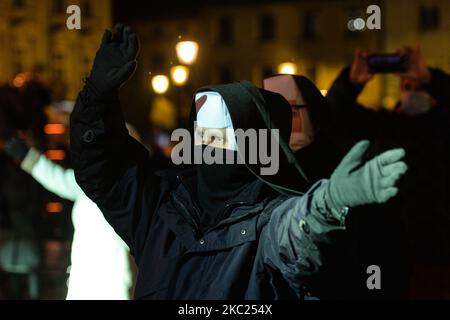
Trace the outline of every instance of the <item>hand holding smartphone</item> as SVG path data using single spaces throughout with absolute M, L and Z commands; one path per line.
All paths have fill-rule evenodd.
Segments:
M 374 54 L 368 56 L 367 59 L 368 69 L 370 73 L 401 73 L 407 71 L 407 60 L 405 55 L 395 54 Z

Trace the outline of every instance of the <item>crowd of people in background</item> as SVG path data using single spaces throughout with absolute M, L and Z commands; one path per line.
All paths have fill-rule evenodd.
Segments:
M 369 110 L 356 101 L 365 85 L 375 76 L 367 67 L 367 53 L 357 50 L 352 66 L 343 70 L 330 89 L 325 101 L 312 82 L 303 77 L 280 76 L 268 79 L 264 83 L 266 89 L 283 95 L 291 104 L 294 116 L 293 131 L 302 141 L 301 145 L 291 146 L 297 158 L 316 181 L 330 176 L 342 157 L 352 145 L 365 138 L 373 142 L 367 156 L 372 157 L 386 150 L 400 147 L 406 149 L 406 161 L 410 169 L 400 184 L 400 193 L 394 200 L 382 205 L 369 205 L 356 208 L 361 214 L 355 215 L 348 227 L 358 240 L 339 252 L 341 262 L 341 277 L 327 278 L 328 296 L 354 297 L 365 292 L 365 266 L 377 262 L 385 272 L 383 293 L 371 292 L 365 297 L 376 298 L 421 297 L 420 293 L 450 299 L 450 187 L 450 130 L 450 76 L 441 70 L 429 68 L 419 48 L 406 47 L 399 50 L 400 54 L 409 56 L 409 71 L 401 75 L 400 101 L 393 112 Z M 48 141 L 44 128 L 48 121 L 45 109 L 53 104 L 51 92 L 36 78 L 30 76 L 19 86 L 4 86 L 0 88 L 0 298 L 21 299 L 38 299 L 44 297 L 41 277 L 45 259 L 44 244 L 48 236 L 44 233 L 45 189 L 74 203 L 72 217 L 75 233 L 67 237 L 72 240 L 72 271 L 68 283 L 67 299 L 130 299 L 134 278 L 134 267 L 128 248 L 109 225 L 96 205 L 86 196 L 78 185 L 68 158 L 63 164 L 56 164 L 45 157 Z M 156 147 L 148 149 L 162 169 L 170 166 L 169 153 L 163 147 L 160 153 Z M 427 291 L 423 289 L 425 279 L 436 284 Z M 170 145 L 169 137 L 161 135 L 158 140 L 164 140 L 165 148 Z M 137 137 L 135 128 L 129 127 L 130 135 Z M 117 270 L 111 271 L 107 266 L 118 266 Z M 146 141 L 153 141 L 155 137 L 147 136 Z M 283 90 L 290 85 L 293 91 Z M 105 275 L 107 268 L 112 273 Z

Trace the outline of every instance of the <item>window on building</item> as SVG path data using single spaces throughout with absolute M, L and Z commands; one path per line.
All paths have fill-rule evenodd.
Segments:
M 54 80 L 59 81 L 63 81 L 64 79 L 64 74 L 63 70 L 58 68 L 59 69 L 55 69 L 53 74 L 54 78 Z
M 184 21 L 182 22 L 180 22 L 177 27 L 177 33 L 182 36 L 187 37 L 191 36 L 192 35 L 191 30 L 191 28 L 189 24 Z
M 154 40 L 160 40 L 164 38 L 164 28 L 162 28 L 161 24 L 155 24 L 150 30 L 150 34 L 149 34 L 151 39 Z
M 312 65 L 308 65 L 306 69 L 306 74 L 307 74 L 309 79 L 314 82 L 316 81 L 317 73 L 316 65 L 314 64 Z
M 82 7 L 82 14 L 86 17 L 91 17 L 92 15 L 92 5 L 91 0 L 84 0 Z
M 162 71 L 166 63 L 165 56 L 162 52 L 154 52 L 151 56 L 151 60 L 150 62 L 152 69 L 154 72 L 158 72 Z
M 23 8 L 25 5 L 25 0 L 13 0 L 12 3 L 13 7 L 16 8 Z
M 13 64 L 12 62 L 13 68 L 13 72 L 16 74 L 23 72 L 23 63 L 22 65 L 23 59 L 23 52 L 24 52 L 21 48 L 17 47 L 15 47 L 12 49 L 13 57 Z
M 221 17 L 219 20 L 219 28 L 218 33 L 219 43 L 222 45 L 226 46 L 231 45 L 234 41 L 234 37 L 233 22 L 231 18 L 229 17 Z
M 319 20 L 318 13 L 314 11 L 310 11 L 305 13 L 302 18 L 302 37 L 303 39 L 312 41 L 317 39 L 319 36 Z
M 231 67 L 229 66 L 221 66 L 219 69 L 219 83 L 229 83 L 233 81 L 233 72 Z
M 263 41 L 269 41 L 274 39 L 276 35 L 276 20 L 274 16 L 269 14 L 265 14 L 260 17 L 259 25 L 260 33 L 260 39 Z
M 13 64 L 13 70 L 14 74 L 18 74 L 22 72 L 23 70 L 22 63 L 18 61 L 15 61 Z
M 65 1 L 63 0 L 53 0 L 53 12 L 59 14 L 64 13 L 66 12 Z
M 274 67 L 271 65 L 264 65 L 262 69 L 262 75 L 263 79 L 269 78 L 270 77 L 276 74 Z
M 439 7 L 435 6 L 421 6 L 420 9 L 420 18 L 419 16 L 420 24 L 420 29 L 423 31 L 437 30 L 440 26 L 440 14 Z
M 84 57 L 81 59 L 81 63 L 83 67 L 83 72 L 85 77 L 87 77 L 89 75 L 89 71 L 91 68 L 92 62 L 90 58 L 88 57 Z

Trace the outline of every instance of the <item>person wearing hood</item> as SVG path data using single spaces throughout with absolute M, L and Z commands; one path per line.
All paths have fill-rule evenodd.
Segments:
M 78 185 L 75 179 L 73 170 L 64 168 L 50 160 L 36 149 L 28 147 L 24 140 L 13 138 L 6 143 L 5 152 L 20 164 L 20 168 L 28 174 L 49 191 L 64 199 L 74 202 L 72 213 L 72 219 L 74 230 L 71 252 L 71 263 L 66 300 L 129 300 L 133 280 L 131 271 L 128 247 L 107 222 L 98 208 L 84 193 Z
M 264 80 L 264 89 L 280 94 L 290 103 L 292 110 L 292 130 L 290 138 L 289 145 L 297 160 L 302 166 L 310 182 L 315 182 L 321 179 L 330 177 L 340 160 L 344 154 L 336 144 L 335 139 L 338 132 L 329 133 L 330 126 L 329 121 L 331 120 L 328 116 L 331 111 L 328 103 L 323 95 L 309 79 L 303 76 L 297 75 L 284 75 L 279 74 L 268 78 Z
M 407 154 L 406 161 L 410 167 L 402 182 L 399 196 L 382 208 L 377 207 L 365 208 L 366 212 L 376 212 L 378 219 L 372 215 L 361 224 L 366 226 L 361 233 L 364 239 L 360 241 L 366 244 L 362 251 L 370 252 L 366 261 L 385 260 L 385 264 L 391 264 L 397 271 L 390 276 L 385 277 L 387 286 L 391 283 L 397 286 L 405 276 L 408 283 L 410 270 L 415 263 L 428 266 L 419 272 L 418 285 L 421 289 L 414 285 L 414 280 L 395 290 L 397 296 L 408 297 L 408 287 L 415 287 L 410 292 L 410 297 L 441 297 L 448 296 L 448 288 L 442 287 L 442 278 L 432 279 L 433 270 L 440 269 L 450 261 L 450 239 L 448 235 L 450 227 L 449 203 L 450 157 L 450 112 L 450 75 L 438 69 L 428 67 L 419 46 L 413 48 L 407 47 L 400 49 L 398 53 L 406 57 L 407 67 L 405 72 L 398 74 L 400 78 L 400 100 L 393 112 L 371 110 L 358 103 L 357 98 L 365 86 L 375 75 L 368 70 L 368 53 L 357 50 L 351 67 L 345 68 L 334 82 L 327 95 L 327 99 L 330 103 L 332 117 L 340 125 L 332 127 L 346 138 L 341 140 L 342 144 L 347 146 L 361 139 L 368 139 L 373 142 L 369 154 L 376 154 L 392 148 L 401 147 L 405 149 Z M 422 284 L 420 278 L 433 281 L 434 285 Z M 450 273 L 441 273 L 439 277 L 450 277 Z M 438 262 L 442 267 L 435 267 Z M 405 265 L 399 268 L 400 263 Z M 401 257 L 402 262 L 397 261 Z
M 341 148 L 340 142 L 342 138 L 339 131 L 334 129 L 333 120 L 330 116 L 331 108 L 327 100 L 317 88 L 314 83 L 304 76 L 279 74 L 268 78 L 264 80 L 264 89 L 280 94 L 290 103 L 292 110 L 292 130 L 289 145 L 294 154 L 296 159 L 302 166 L 309 181 L 307 187 L 320 180 L 329 178 L 345 153 Z M 326 284 L 330 296 L 338 296 L 342 298 L 354 298 L 361 297 L 361 287 L 366 289 L 364 276 L 360 279 L 361 269 L 365 271 L 368 265 L 360 266 L 357 258 L 358 246 L 356 242 L 358 232 L 353 220 L 347 220 L 347 230 L 346 235 L 329 255 L 328 261 L 333 267 L 328 269 L 329 273 L 322 272 L 321 282 Z M 341 277 L 335 277 L 336 273 L 340 273 Z M 306 186 L 299 185 L 300 190 Z
M 327 288 L 316 288 L 315 283 L 327 261 L 327 254 L 345 230 L 345 217 L 360 204 L 385 202 L 397 194 L 396 182 L 407 170 L 406 164 L 400 160 L 406 155 L 402 149 L 392 150 L 368 160 L 363 157 L 369 145 L 367 141 L 360 142 L 348 153 L 328 180 L 321 180 L 301 194 L 290 187 L 305 176 L 287 144 L 291 133 L 292 114 L 290 104 L 280 95 L 258 88 L 246 81 L 202 88 L 196 93 L 192 106 L 192 132 L 197 138 L 185 144 L 221 160 L 214 163 L 201 162 L 186 170 L 170 170 L 156 172 L 145 148 L 127 134 L 118 96 L 120 86 L 131 77 L 137 65 L 138 39 L 128 26 L 117 25 L 112 32 L 105 32 L 92 69 L 71 116 L 71 153 L 77 181 L 86 194 L 97 204 L 108 221 L 129 246 L 139 270 L 135 295 L 136 299 L 300 299 L 322 294 Z M 237 131 L 263 130 L 278 138 L 275 148 L 259 140 L 259 148 L 280 149 L 279 171 L 286 170 L 293 174 L 261 175 L 265 163 L 249 161 L 253 154 L 243 152 L 250 143 L 238 144 Z M 242 159 L 232 165 L 228 159 Z M 269 105 L 280 105 L 276 112 Z

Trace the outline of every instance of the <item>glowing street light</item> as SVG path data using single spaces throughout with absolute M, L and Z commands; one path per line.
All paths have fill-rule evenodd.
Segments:
M 169 80 L 167 76 L 163 75 L 157 75 L 153 77 L 151 82 L 153 90 L 158 94 L 163 94 L 167 92 L 169 87 Z
M 185 66 L 175 66 L 171 68 L 171 77 L 174 84 L 178 86 L 181 86 L 185 85 L 188 80 L 189 76 L 189 69 Z
M 198 43 L 193 41 L 182 41 L 177 43 L 176 48 L 178 59 L 182 64 L 190 65 L 194 64 L 196 60 L 198 55 L 199 47 Z
M 281 74 L 287 74 L 292 75 L 297 74 L 297 71 L 298 69 L 296 64 L 288 62 L 284 63 L 281 63 L 278 67 L 278 73 Z

